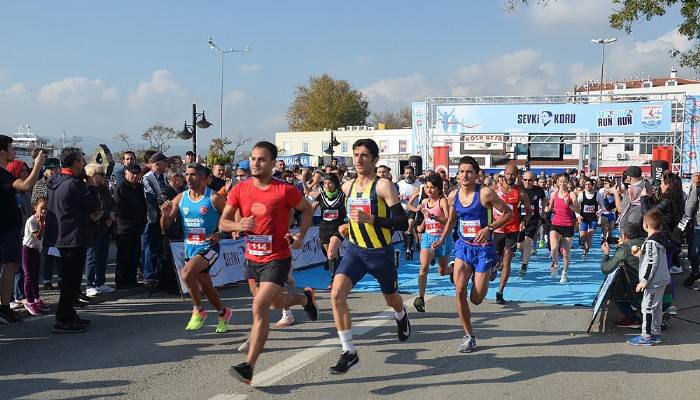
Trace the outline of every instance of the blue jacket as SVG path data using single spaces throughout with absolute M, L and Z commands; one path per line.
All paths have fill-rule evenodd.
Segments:
M 89 224 L 89 214 L 99 209 L 97 191 L 95 187 L 87 187 L 82 179 L 66 174 L 54 174 L 47 183 L 48 204 L 47 209 L 46 228 L 43 245 L 46 247 L 53 246 L 60 248 L 88 247 L 91 242 L 88 237 L 90 233 Z

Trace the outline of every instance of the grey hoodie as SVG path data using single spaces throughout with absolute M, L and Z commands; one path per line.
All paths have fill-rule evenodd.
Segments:
M 641 249 L 639 269 L 639 277 L 640 283 L 646 283 L 648 288 L 662 288 L 670 283 L 670 275 L 666 253 L 667 249 L 667 239 L 660 233 L 655 233 L 647 238 L 643 244 Z
M 689 223 L 691 223 L 695 226 L 700 226 L 700 211 L 698 195 L 698 186 L 692 186 L 685 204 L 685 208 L 684 215 L 678 224 L 678 228 L 680 231 L 684 231 Z

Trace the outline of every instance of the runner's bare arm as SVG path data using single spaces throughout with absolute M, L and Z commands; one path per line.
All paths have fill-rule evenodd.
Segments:
M 419 198 L 421 190 L 421 188 L 417 187 L 413 192 L 409 198 L 407 202 L 407 209 L 410 211 L 415 212 L 419 211 L 417 207 L 413 206 L 413 204 L 417 198 Z
M 576 193 L 571 193 L 569 194 L 571 201 L 571 206 L 570 206 L 575 213 L 580 213 L 581 209 L 580 204 L 576 195 L 574 194 Z
M 455 190 L 447 197 L 448 213 L 447 211 L 448 218 L 440 238 L 440 241 L 443 242 L 447 236 L 452 234 L 452 231 L 457 219 L 456 212 L 454 208 L 454 202 L 455 196 L 459 194 L 459 190 Z
M 526 215 L 525 221 L 527 221 L 532 214 L 531 204 L 530 203 L 529 198 L 526 193 L 520 192 L 520 202 L 524 205 L 525 209 Z
M 503 214 L 495 221 L 491 225 L 492 229 L 497 229 L 503 226 L 513 218 L 513 210 L 510 209 L 505 202 L 503 202 L 493 189 L 487 187 L 481 189 L 480 193 L 482 203 L 488 208 L 494 208 Z
M 219 230 L 225 232 L 244 232 L 252 230 L 254 226 L 254 217 L 243 218 L 239 212 L 239 208 L 231 205 L 227 203 L 224 208 L 219 221 Z
M 173 221 L 176 217 L 179 209 L 179 204 L 182 197 L 182 193 L 180 193 L 171 201 L 166 200 L 161 206 L 161 217 L 160 224 L 162 230 L 167 230 L 170 226 Z

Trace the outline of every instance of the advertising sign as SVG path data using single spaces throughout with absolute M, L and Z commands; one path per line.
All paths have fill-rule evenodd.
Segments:
M 486 134 L 503 133 L 582 133 L 671 132 L 671 101 L 650 101 L 648 102 L 628 102 L 593 104 L 491 104 L 445 105 L 436 107 L 436 119 L 434 129 L 437 134 L 480 133 Z

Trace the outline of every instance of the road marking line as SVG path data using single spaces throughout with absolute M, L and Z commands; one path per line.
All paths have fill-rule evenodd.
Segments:
M 220 394 L 208 399 L 211 400 L 245 400 L 249 397 L 246 395 L 238 394 L 228 395 L 224 394 Z
M 317 343 L 311 347 L 304 350 L 261 372 L 254 375 L 252 385 L 258 387 L 264 387 L 272 385 L 302 368 L 313 361 L 330 352 L 338 350 L 339 340 L 337 337 L 332 339 L 326 339 Z M 374 329 L 394 320 L 394 310 L 390 308 L 379 313 L 353 324 L 352 332 L 354 337 L 365 335 Z M 433 295 L 427 295 L 423 298 L 426 302 L 433 298 Z

